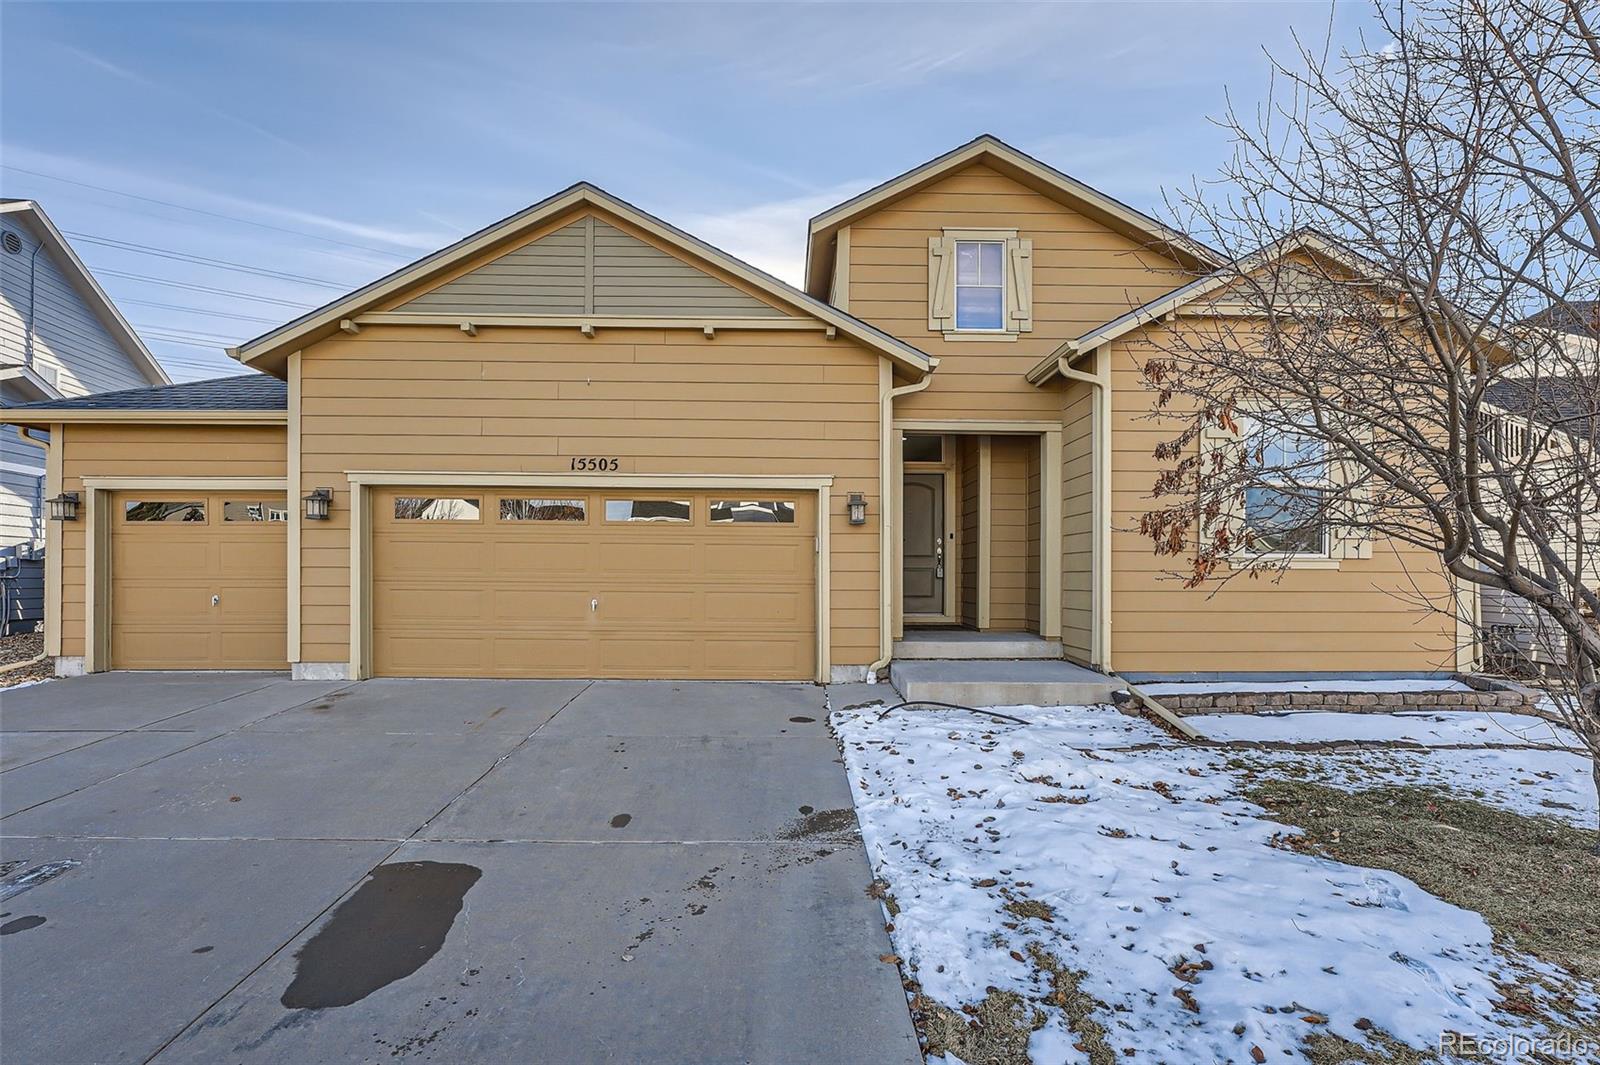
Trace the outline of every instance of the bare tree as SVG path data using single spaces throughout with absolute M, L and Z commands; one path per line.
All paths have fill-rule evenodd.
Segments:
M 1188 558 L 1184 578 L 1198 586 L 1274 570 L 1294 554 L 1340 545 L 1405 544 L 1430 552 L 1442 575 L 1416 581 L 1418 599 L 1470 621 L 1471 588 L 1519 596 L 1557 648 L 1551 694 L 1560 715 L 1588 746 L 1600 790 L 1600 603 L 1600 364 L 1594 343 L 1575 343 L 1553 324 L 1591 319 L 1600 284 L 1600 50 L 1595 8 L 1578 0 L 1377 0 L 1374 30 L 1354 49 L 1300 48 L 1276 62 L 1269 101 L 1248 115 L 1231 108 L 1221 121 L 1236 145 L 1220 179 L 1181 198 L 1192 232 L 1216 245 L 1230 264 L 1193 284 L 1183 322 L 1147 329 L 1154 352 L 1143 364 L 1161 424 L 1175 427 L 1159 453 L 1168 461 L 1140 527 L 1161 554 Z

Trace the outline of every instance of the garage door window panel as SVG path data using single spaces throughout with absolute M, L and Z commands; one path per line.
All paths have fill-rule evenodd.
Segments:
M 614 523 L 687 524 L 692 521 L 692 502 L 687 500 L 649 499 L 607 499 L 605 509 L 606 521 Z
M 223 522 L 228 523 L 253 523 L 286 522 L 288 517 L 284 502 L 230 500 L 226 500 L 222 505 Z
M 712 500 L 709 507 L 710 523 L 715 524 L 793 524 L 795 520 L 795 503 L 789 501 Z
M 165 501 L 127 500 L 124 506 L 124 517 L 127 522 L 148 522 L 204 524 L 206 520 L 206 504 L 202 501 Z
M 394 500 L 393 517 L 398 521 L 415 521 L 478 522 L 481 516 L 481 499 L 477 497 L 439 497 L 397 496 Z
M 504 522 L 587 523 L 587 501 L 582 499 L 514 498 L 509 497 L 499 500 L 499 519 Z

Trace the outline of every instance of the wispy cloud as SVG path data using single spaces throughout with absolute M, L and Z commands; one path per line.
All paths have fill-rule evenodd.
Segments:
M 231 123 L 279 146 L 303 154 L 310 154 L 306 147 L 242 116 L 196 99 L 193 95 L 175 89 L 82 47 L 61 43 L 60 48 L 83 63 L 109 75 L 142 87 L 153 93 L 172 99 L 179 99 L 193 109 Z
M 305 225 L 352 238 L 377 241 L 410 250 L 432 250 L 458 237 L 443 229 L 424 230 L 401 228 L 347 219 L 151 175 L 81 157 L 41 151 L 20 144 L 5 143 L 6 164 L 103 183 L 123 191 L 170 199 L 184 204 Z
M 869 187 L 874 182 L 864 180 L 840 185 L 811 195 L 766 202 L 722 212 L 706 212 L 688 215 L 673 221 L 690 232 L 760 269 L 796 286 L 804 286 L 804 259 L 808 222 L 812 217 Z

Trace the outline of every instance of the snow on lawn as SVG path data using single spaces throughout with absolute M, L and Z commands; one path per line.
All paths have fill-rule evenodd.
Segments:
M 1600 812 L 1588 757 L 1558 751 L 1503 749 L 1407 751 L 1366 748 L 1352 754 L 1306 754 L 1270 751 L 1234 751 L 1229 764 L 1254 770 L 1261 776 L 1305 781 L 1353 791 L 1382 786 L 1412 786 L 1431 787 L 1519 814 L 1555 817 L 1583 828 L 1595 828 Z
M 1406 711 L 1387 713 L 1291 711 L 1244 714 L 1219 713 L 1187 716 L 1187 721 L 1210 739 L 1282 742 L 1349 741 L 1402 741 L 1431 746 L 1502 744 L 1507 745 L 1550 745 L 1581 749 L 1581 741 L 1569 730 L 1544 719 L 1525 714 L 1485 711 Z
M 1363 1019 L 1416 1047 L 1433 1047 L 1444 1029 L 1489 1036 L 1538 1030 L 1532 1021 L 1494 1012 L 1495 981 L 1555 971 L 1531 958 L 1497 952 L 1482 917 L 1440 901 L 1398 874 L 1343 865 L 1272 846 L 1274 836 L 1295 831 L 1265 819 L 1263 810 L 1237 797 L 1245 778 L 1226 763 L 1241 752 L 1181 747 L 1151 726 L 1106 708 L 1004 708 L 1028 722 L 1013 725 L 965 711 L 899 710 L 886 716 L 876 708 L 837 711 L 829 718 L 842 743 L 868 852 L 899 908 L 892 934 L 896 950 L 927 997 L 953 1008 L 982 1001 L 990 987 L 1022 993 L 1050 1018 L 1029 1043 L 1034 1062 L 1084 1061 L 1061 1010 L 1042 1001 L 1051 988 L 1027 958 L 1034 943 L 1083 974 L 1080 988 L 1104 1005 L 1093 1011 L 1112 1048 L 1144 1062 L 1249 1061 L 1256 1046 L 1273 1062 L 1297 1051 L 1306 1035 L 1327 1030 L 1361 1044 Z M 1014 913 L 1028 899 L 1050 906 L 1051 919 Z

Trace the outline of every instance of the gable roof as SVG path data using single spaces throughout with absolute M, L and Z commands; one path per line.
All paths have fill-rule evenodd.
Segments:
M 1184 306 L 1225 287 L 1245 273 L 1298 251 L 1304 251 L 1333 262 L 1355 274 L 1369 273 L 1374 267 L 1350 250 L 1314 231 L 1302 230 L 1287 235 L 1245 256 L 1232 264 L 1218 269 L 1065 342 L 1028 372 L 1025 378 L 1035 385 L 1046 383 L 1059 372 L 1060 360 L 1088 352 L 1135 330 L 1156 322 Z
M 1588 338 L 1600 338 L 1600 300 L 1573 301 L 1549 307 L 1523 320 L 1520 324 L 1549 329 Z
M 37 202 L 25 199 L 0 199 L 0 216 L 23 227 L 46 247 L 63 275 L 136 368 L 153 384 L 171 384 L 171 379 L 120 312 Z
M 587 206 L 602 209 L 694 257 L 715 266 L 777 300 L 792 306 L 916 373 L 925 374 L 936 364 L 922 351 L 822 301 L 649 214 L 587 182 L 580 182 L 266 334 L 227 350 L 230 355 L 246 364 L 261 363 L 271 369 L 270 359 L 317 341 L 337 330 L 340 322 L 369 310 L 388 297 L 437 275 L 451 267 L 505 243 L 568 211 Z
M 814 217 L 809 224 L 806 260 L 806 284 L 808 291 L 816 295 L 826 294 L 831 268 L 831 239 L 840 228 L 959 170 L 982 163 L 1124 235 L 1162 249 L 1190 268 L 1213 267 L 1223 262 L 1223 256 L 1184 233 L 1032 157 L 990 134 L 982 134 L 969 142 L 870 189 Z

